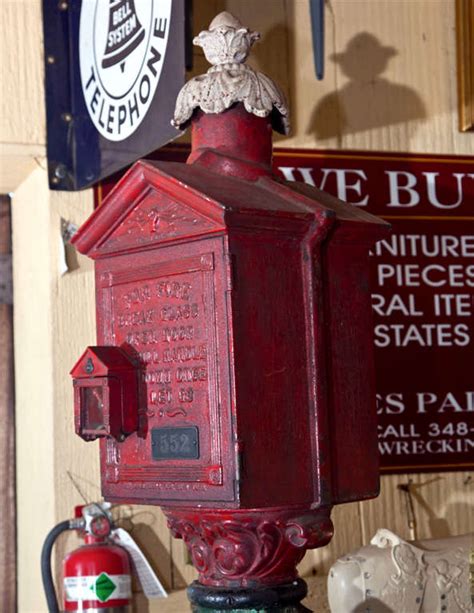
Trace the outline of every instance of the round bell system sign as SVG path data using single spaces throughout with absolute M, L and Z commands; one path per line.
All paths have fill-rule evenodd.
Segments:
M 167 46 L 173 0 L 84 0 L 81 8 L 79 38 L 79 56 L 82 89 L 89 115 L 99 133 L 109 141 L 122 141 L 135 132 L 144 119 L 152 101 L 160 78 Z

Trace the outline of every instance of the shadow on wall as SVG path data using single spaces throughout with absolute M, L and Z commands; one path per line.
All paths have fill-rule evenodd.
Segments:
M 183 585 L 187 584 L 173 561 L 169 552 L 160 539 L 151 525 L 144 523 L 135 523 L 133 527 L 133 537 L 139 545 L 145 556 L 157 573 L 166 591 L 174 590 L 176 585 Z M 171 582 L 163 575 L 171 564 Z
M 253 46 L 251 54 L 249 58 L 248 64 L 254 68 L 270 77 L 284 93 L 290 113 L 291 132 L 295 132 L 294 119 L 291 111 L 292 107 L 291 94 L 291 79 L 288 48 L 290 32 L 286 24 L 280 23 L 271 28 L 263 34 L 261 40 Z M 274 131 L 272 135 L 274 146 L 277 146 L 279 141 L 286 139 L 287 136 Z M 275 55 L 279 57 L 275 62 Z
M 288 47 L 291 34 L 287 24 L 283 23 L 277 23 L 266 31 L 262 33 L 262 38 L 253 46 L 249 57 L 248 64 L 260 71 L 268 75 L 283 91 L 291 109 L 290 97 L 291 93 L 290 89 L 291 75 Z M 275 60 L 276 56 L 278 59 L 277 63 Z
M 424 496 L 420 490 L 424 487 L 438 481 L 443 481 L 443 477 L 439 476 L 422 482 L 413 486 L 410 491 L 414 501 L 417 503 L 415 508 L 419 520 L 422 513 L 427 517 L 428 534 L 424 534 L 423 538 L 437 539 L 446 538 L 459 535 L 453 533 L 450 524 L 450 518 L 474 517 L 474 506 L 471 501 L 472 497 L 472 492 L 464 493 L 465 500 L 449 500 L 450 492 L 446 492 L 446 499 L 442 509 L 434 510 L 430 504 L 428 495 Z M 470 480 L 463 484 L 466 488 L 470 486 Z
M 156 573 L 166 591 L 170 592 L 178 586 L 185 585 L 185 581 L 172 559 L 170 553 L 161 540 L 152 526 L 156 520 L 155 514 L 140 510 L 129 517 L 124 515 L 119 523 L 123 528 L 127 530 L 138 545 L 147 560 Z M 150 603 L 144 592 L 134 572 L 132 584 L 134 611 L 141 613 L 148 613 L 150 609 Z M 123 504 L 122 511 L 128 507 Z M 139 517 L 143 521 L 137 521 Z
M 338 91 L 325 96 L 314 109 L 307 130 L 308 134 L 314 133 L 317 139 L 323 140 L 348 134 L 358 133 L 385 126 L 402 123 L 426 117 L 426 110 L 422 100 L 415 91 L 406 86 L 390 82 L 382 76 L 390 59 L 398 53 L 394 47 L 383 46 L 375 36 L 367 32 L 362 32 L 353 37 L 349 42 L 344 52 L 331 54 L 330 59 L 341 67 L 342 72 L 351 80 Z

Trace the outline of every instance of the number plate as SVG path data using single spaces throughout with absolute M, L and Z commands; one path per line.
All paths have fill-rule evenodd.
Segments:
M 151 430 L 152 442 L 152 457 L 157 460 L 166 459 L 199 459 L 199 431 L 197 427 L 193 426 L 191 427 L 169 428 L 156 428 Z

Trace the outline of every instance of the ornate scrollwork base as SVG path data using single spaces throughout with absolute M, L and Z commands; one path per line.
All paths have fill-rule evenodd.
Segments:
M 174 537 L 183 539 L 190 553 L 193 563 L 199 574 L 199 584 L 223 588 L 255 588 L 289 584 L 298 578 L 296 566 L 302 559 L 307 549 L 323 546 L 330 542 L 333 532 L 329 506 L 316 510 L 275 508 L 244 510 L 182 509 L 164 508 L 169 527 Z

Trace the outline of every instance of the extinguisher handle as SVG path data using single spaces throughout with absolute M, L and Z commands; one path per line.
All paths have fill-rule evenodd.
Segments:
M 48 534 L 44 542 L 41 553 L 41 570 L 43 585 L 49 613 L 60 613 L 52 574 L 51 563 L 51 555 L 54 544 L 59 535 L 65 531 L 79 528 L 85 522 L 77 520 L 65 520 L 56 525 Z

